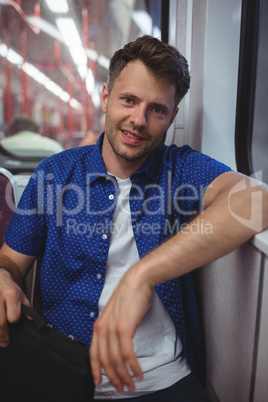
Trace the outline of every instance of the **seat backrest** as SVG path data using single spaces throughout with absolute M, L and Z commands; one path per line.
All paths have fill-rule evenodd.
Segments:
M 12 206 L 17 205 L 18 199 L 18 191 L 16 183 L 13 178 L 13 174 L 4 168 L 0 168 L 0 248 L 3 245 L 5 232 L 8 226 L 14 211 L 13 210 Z
M 0 167 L 0 249 L 4 242 L 5 232 L 11 220 L 14 210 L 14 206 L 17 206 L 20 197 L 29 179 L 30 175 L 18 175 L 14 176 L 10 171 Z M 25 294 L 31 302 L 31 306 L 35 308 L 37 312 L 41 312 L 40 290 L 39 285 L 39 259 L 34 264 L 27 277 L 25 283 Z

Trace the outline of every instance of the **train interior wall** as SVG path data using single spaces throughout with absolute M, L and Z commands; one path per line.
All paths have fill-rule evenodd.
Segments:
M 267 399 L 268 385 L 264 375 L 268 370 L 268 311 L 267 307 L 268 291 L 267 256 L 268 252 L 267 243 L 267 232 L 262 234 L 261 242 L 257 237 L 228 255 L 198 270 L 196 274 L 205 337 L 207 365 L 207 388 L 213 401 L 227 402 L 248 401 L 262 402 Z M 235 151 L 234 145 L 238 70 L 241 15 L 242 0 L 198 0 L 170 1 L 172 15 L 177 15 L 176 24 L 171 17 L 170 30 L 170 41 L 185 55 L 189 61 L 192 78 L 190 92 L 181 106 L 179 115 L 172 131 L 167 137 L 167 142 L 174 142 L 179 145 L 186 143 L 219 160 L 236 170 Z

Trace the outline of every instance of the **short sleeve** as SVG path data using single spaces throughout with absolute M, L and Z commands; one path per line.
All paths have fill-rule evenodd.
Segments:
M 14 213 L 9 226 L 5 234 L 5 241 L 8 246 L 14 250 L 23 254 L 34 256 L 39 255 L 44 248 L 46 236 L 45 219 L 44 192 L 43 178 L 44 172 L 39 166 L 31 177 L 23 193 L 17 208 Z
M 207 188 L 215 178 L 222 174 L 231 170 L 231 168 L 220 162 L 206 155 L 187 147 L 187 150 L 184 155 L 184 160 L 181 171 L 180 180 L 175 191 L 175 202 L 181 215 L 181 222 L 186 223 L 193 219 L 196 215 L 202 211 L 203 197 Z

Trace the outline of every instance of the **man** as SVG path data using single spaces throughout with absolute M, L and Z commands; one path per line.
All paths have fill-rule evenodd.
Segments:
M 185 146 L 179 149 L 175 146 L 167 147 L 161 144 L 178 111 L 178 104 L 188 90 L 190 80 L 187 63 L 177 50 L 153 38 L 145 36 L 117 51 L 111 60 L 108 81 L 102 88 L 102 109 L 106 116 L 105 132 L 94 146 L 73 149 L 49 158 L 40 164 L 30 181 L 6 235 L 6 243 L 1 250 L 0 271 L 0 345 L 5 348 L 9 341 L 6 321 L 13 322 L 19 319 L 21 302 L 29 303 L 19 287 L 37 255 L 42 255 L 40 276 L 43 318 L 66 335 L 72 334 L 89 345 L 92 370 L 96 386 L 95 400 L 104 400 L 167 401 L 209 401 L 197 378 L 204 381 L 204 364 L 191 271 L 229 252 L 249 239 L 255 232 L 234 219 L 228 207 L 244 216 L 249 212 L 251 196 L 250 185 L 246 191 L 238 191 L 230 198 L 230 190 L 242 180 L 251 181 L 222 164 Z M 264 229 L 268 223 L 267 201 L 264 210 L 260 212 L 260 205 L 255 206 L 256 213 L 262 213 Z M 268 190 L 260 186 L 264 201 L 268 199 Z M 202 222 L 204 230 L 195 231 Z

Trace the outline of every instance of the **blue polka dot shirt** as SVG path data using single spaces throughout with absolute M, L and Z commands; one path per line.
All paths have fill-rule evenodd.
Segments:
M 40 280 L 42 307 L 42 314 L 45 320 L 65 335 L 72 335 L 90 346 L 94 321 L 98 316 L 98 303 L 104 284 L 107 259 L 108 255 L 113 216 L 116 204 L 118 187 L 115 178 L 107 174 L 101 153 L 102 135 L 96 145 L 71 149 L 52 156 L 42 161 L 32 175 L 6 233 L 6 243 L 13 249 L 26 255 L 41 256 Z M 141 168 L 130 177 L 132 184 L 129 198 L 133 231 L 140 259 L 179 230 L 185 229 L 185 225 L 201 211 L 203 195 L 208 185 L 219 175 L 231 169 L 217 161 L 186 146 L 181 147 L 160 145 L 150 156 Z M 156 286 L 156 290 L 163 304 L 170 316 L 179 334 L 188 363 L 194 372 L 204 379 L 204 357 L 194 289 L 191 274 L 165 282 Z M 208 230 L 201 225 L 197 230 Z M 127 258 L 122 249 L 122 258 Z

